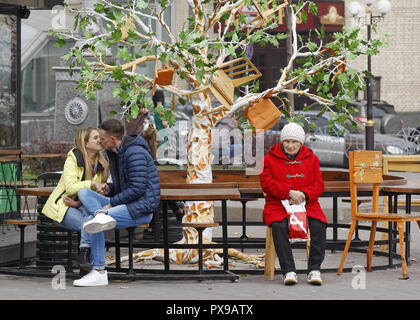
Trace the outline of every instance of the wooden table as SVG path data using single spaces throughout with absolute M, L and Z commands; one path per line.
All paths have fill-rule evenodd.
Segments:
M 409 214 L 411 213 L 411 207 L 412 195 L 420 195 L 420 184 L 412 181 L 408 181 L 408 183 L 404 185 L 384 186 L 382 189 L 383 193 L 389 196 L 388 199 L 388 204 L 389 212 L 398 213 L 398 195 L 406 195 L 405 207 L 406 213 Z M 411 227 L 410 222 L 406 222 L 406 231 L 405 244 L 406 256 L 407 264 L 410 264 L 409 260 L 410 252 L 410 235 Z M 392 255 L 388 258 L 392 260 Z M 394 204 L 392 204 L 392 200 L 394 200 Z M 393 262 L 390 260 L 390 264 Z

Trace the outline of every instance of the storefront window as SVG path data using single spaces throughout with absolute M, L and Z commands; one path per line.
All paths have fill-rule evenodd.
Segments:
M 55 40 L 49 40 L 46 44 L 31 60 L 24 68 L 22 71 L 22 113 L 34 112 L 38 113 L 43 112 L 54 112 L 56 88 L 55 72 L 52 68 L 60 65 L 60 57 L 70 50 L 74 44 L 72 43 L 68 43 L 64 46 L 60 48 L 54 47 Z

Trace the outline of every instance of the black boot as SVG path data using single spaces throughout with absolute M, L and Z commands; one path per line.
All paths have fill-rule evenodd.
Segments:
M 91 271 L 92 267 L 90 256 L 91 252 L 91 248 L 89 247 L 81 247 L 80 249 L 80 253 L 78 259 L 80 272 L 80 276 L 83 276 L 87 274 Z

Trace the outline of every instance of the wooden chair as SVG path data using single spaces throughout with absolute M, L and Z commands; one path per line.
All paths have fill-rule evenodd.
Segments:
M 210 82 L 209 88 L 218 101 L 222 104 L 224 108 L 230 109 L 230 106 L 234 104 L 234 89 L 252 80 L 256 79 L 262 75 L 261 73 L 249 59 L 241 57 L 237 59 L 231 60 L 216 66 L 218 69 L 213 75 Z
M 20 198 L 16 193 L 16 188 L 26 187 L 33 183 L 33 180 L 27 181 L 22 181 L 22 151 L 19 149 L 0 149 L 0 202 L 4 202 L 3 204 L 5 212 L 5 220 L 13 218 L 18 215 L 23 216 L 20 204 Z M 25 196 L 25 204 L 27 203 Z M 4 230 L 1 232 L 5 233 Z M 4 225 L 2 227 L 3 230 Z
M 24 255 L 25 238 L 25 234 L 24 236 L 25 231 L 25 227 L 29 225 L 34 225 L 39 224 L 40 220 L 31 220 L 17 219 L 11 220 L 13 219 L 9 219 L 4 221 L 5 224 L 10 225 L 18 226 L 20 230 L 20 237 L 19 264 L 19 268 L 23 268 L 24 264 L 25 254 Z
M 367 252 L 367 271 L 372 271 L 372 258 L 377 222 L 379 221 L 396 222 L 398 230 L 400 247 L 400 252 L 402 263 L 402 279 L 408 279 L 407 272 L 407 266 L 405 257 L 404 242 L 404 222 L 416 221 L 420 228 L 420 214 L 402 214 L 383 212 L 379 212 L 379 185 L 383 182 L 382 171 L 382 153 L 378 151 L 351 151 L 349 154 L 349 173 L 351 200 L 352 216 L 352 221 L 347 240 L 337 274 L 341 274 L 353 235 L 358 221 L 363 220 L 372 221 L 370 237 Z M 362 184 L 365 185 L 372 185 L 372 212 L 362 213 L 358 213 L 357 198 L 357 187 Z

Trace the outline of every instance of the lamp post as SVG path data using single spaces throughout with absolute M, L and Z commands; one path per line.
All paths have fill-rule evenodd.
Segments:
M 382 20 L 387 13 L 391 10 L 391 3 L 387 0 L 363 0 L 364 6 L 359 2 L 351 2 L 349 5 L 349 10 L 353 17 L 357 19 L 360 24 L 366 25 L 367 31 L 367 41 L 370 42 L 371 38 L 372 26 L 376 26 L 377 23 Z M 373 79 L 369 77 L 366 84 L 367 102 L 367 120 L 365 126 L 365 150 L 374 150 L 374 130 L 375 126 L 372 113 L 372 93 Z M 367 64 L 369 74 L 371 74 L 371 55 L 367 54 L 368 59 Z M 373 5 L 375 5 L 379 15 L 373 15 Z

